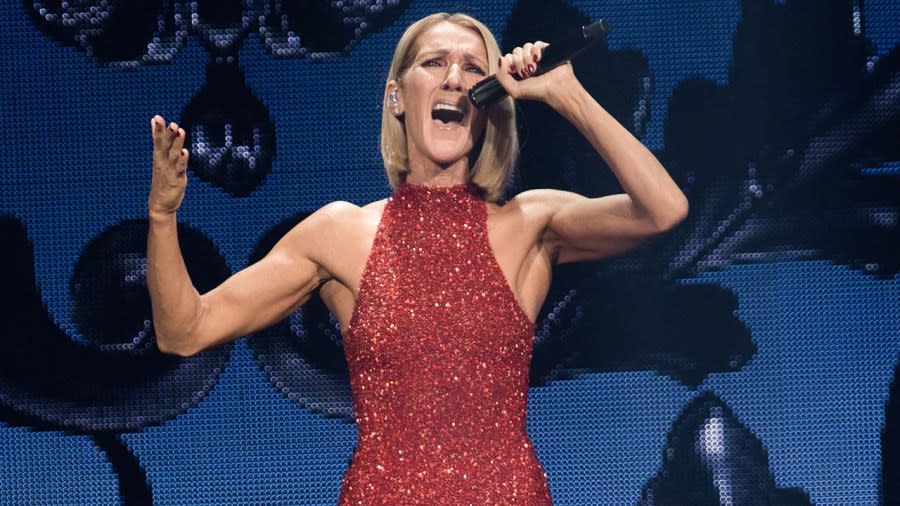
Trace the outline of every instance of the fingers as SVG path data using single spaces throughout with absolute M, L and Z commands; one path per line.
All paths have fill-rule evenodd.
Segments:
M 535 41 L 532 47 L 532 57 L 536 63 L 541 61 L 544 49 L 550 44 L 542 41 Z
M 185 131 L 173 122 L 166 126 L 164 118 L 156 114 L 151 120 L 151 130 L 154 146 L 154 150 L 161 155 L 173 159 L 180 155 L 186 135 Z
M 500 58 L 498 70 L 495 75 L 496 79 L 511 97 L 518 98 L 518 83 L 513 78 L 512 54 L 508 54 Z
M 511 74 L 513 74 L 516 72 L 516 68 L 514 62 L 512 54 L 509 53 L 501 57 L 501 62 L 505 64 L 506 69 L 504 72 Z M 500 66 L 503 67 L 503 65 Z
M 154 146 L 154 169 L 163 173 L 173 172 L 175 176 L 181 176 L 186 172 L 189 156 L 189 151 L 183 147 L 187 135 L 184 129 L 179 127 L 177 123 L 172 122 L 167 125 L 163 117 L 156 115 L 151 120 L 151 129 Z
M 536 41 L 533 43 L 527 43 L 520 47 L 515 48 L 511 53 L 506 54 L 503 58 L 506 61 L 510 68 L 509 72 L 518 75 L 521 80 L 534 75 L 537 70 L 543 49 L 549 45 L 542 41 Z
M 526 61 L 524 47 L 517 47 L 512 52 L 514 72 L 518 74 L 520 78 L 527 78 L 530 74 L 529 65 L 533 65 L 534 62 Z
M 154 145 L 154 150 L 159 150 L 162 146 L 162 135 L 163 129 L 165 125 L 165 121 L 160 115 L 155 115 L 151 120 L 151 133 Z
M 148 208 L 153 212 L 174 213 L 179 207 L 184 196 L 187 179 L 186 171 L 188 163 L 189 153 L 184 147 L 186 132 L 175 123 L 166 124 L 165 119 L 156 114 L 151 120 L 151 129 L 154 143 L 153 164 L 150 193 L 148 197 Z
M 568 82 L 565 75 L 553 69 L 541 68 L 539 63 L 542 59 L 543 51 L 550 45 L 542 41 L 535 41 L 518 47 L 500 58 L 500 68 L 495 75 L 496 79 L 513 99 L 537 100 L 546 102 L 553 89 L 550 82 Z
M 173 123 L 166 127 L 164 118 L 156 114 L 151 120 L 151 128 L 154 145 L 155 154 L 166 156 L 172 145 L 174 138 L 174 134 L 177 133 L 177 126 Z
M 513 62 L 512 54 L 508 53 L 500 57 L 500 65 L 497 69 L 496 77 L 498 82 L 509 92 L 510 83 L 514 82 L 512 77 L 515 72 L 515 66 Z
M 533 75 L 537 69 L 537 58 L 533 51 L 534 47 L 533 43 L 526 43 L 522 48 L 522 55 L 523 63 L 528 76 Z
M 172 134 L 171 140 L 168 151 L 168 156 L 171 163 L 177 165 L 182 155 L 185 137 L 185 131 L 174 123 L 172 123 L 169 128 L 170 132 L 174 130 Z
M 186 172 L 189 156 L 189 150 L 182 148 L 179 154 L 176 164 L 176 170 L 179 175 L 183 174 Z

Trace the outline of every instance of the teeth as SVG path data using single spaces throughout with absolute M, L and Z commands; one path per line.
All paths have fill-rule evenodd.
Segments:
M 448 110 L 457 112 L 462 113 L 462 109 L 456 106 L 449 104 L 439 103 L 434 106 L 433 110 Z

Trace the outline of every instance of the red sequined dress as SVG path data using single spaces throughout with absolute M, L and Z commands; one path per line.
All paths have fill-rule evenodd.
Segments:
M 551 504 L 546 478 L 526 432 L 525 419 L 534 326 L 519 306 L 488 243 L 486 202 L 469 186 L 434 187 L 404 184 L 387 201 L 362 278 L 353 315 L 343 343 L 349 370 L 359 441 L 341 490 L 339 505 L 517 505 L 542 506 Z

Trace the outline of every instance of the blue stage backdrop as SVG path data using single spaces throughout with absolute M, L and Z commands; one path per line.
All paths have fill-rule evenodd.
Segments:
M 203 291 L 257 259 L 294 223 L 333 199 L 364 204 L 389 195 L 377 148 L 382 91 L 393 46 L 406 25 L 432 11 L 465 11 L 485 21 L 506 49 L 536 38 L 548 40 L 589 20 L 606 18 L 614 29 L 607 41 L 576 59 L 575 70 L 592 94 L 655 151 L 691 199 L 690 218 L 667 237 L 622 259 L 559 268 L 538 323 L 527 424 L 558 505 L 900 505 L 900 393 L 898 387 L 900 320 L 900 3 L 890 0 L 696 0 L 516 1 L 60 0 L 9 0 L 0 4 L 0 269 L 4 283 L 0 308 L 0 501 L 3 505 L 168 504 L 175 505 L 334 504 L 356 440 L 339 330 L 319 300 L 264 332 L 184 360 L 157 352 L 145 284 L 146 199 L 151 164 L 150 118 L 158 113 L 185 126 L 192 151 L 188 195 L 180 214 L 182 242 L 192 278 Z M 550 186 L 593 196 L 620 191 L 605 165 L 572 128 L 541 104 L 520 103 L 522 154 L 511 192 Z

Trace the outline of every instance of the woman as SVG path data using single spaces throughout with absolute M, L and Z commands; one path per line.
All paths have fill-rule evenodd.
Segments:
M 151 122 L 154 142 L 153 178 L 149 201 L 148 275 L 158 346 L 163 352 L 187 355 L 256 332 L 286 317 L 318 290 L 342 328 L 360 440 L 341 490 L 340 504 L 551 504 L 546 479 L 525 432 L 525 409 L 535 320 L 548 290 L 553 264 L 606 258 L 633 248 L 676 225 L 687 215 L 687 200 L 654 156 L 592 99 L 566 64 L 531 79 L 545 43 L 526 44 L 501 58 L 496 41 L 484 25 L 466 15 L 440 13 L 411 24 L 397 45 L 385 89 L 382 128 L 382 151 L 393 197 L 360 207 L 342 201 L 326 205 L 288 232 L 266 257 L 202 296 L 192 286 L 178 247 L 175 216 L 185 191 L 188 152 L 183 147 L 184 131 L 156 115 Z M 513 99 L 542 100 L 574 124 L 608 163 L 627 193 L 591 199 L 563 191 L 537 190 L 521 193 L 502 206 L 497 204 L 517 152 Z M 493 72 L 511 97 L 480 112 L 467 100 L 467 89 Z

